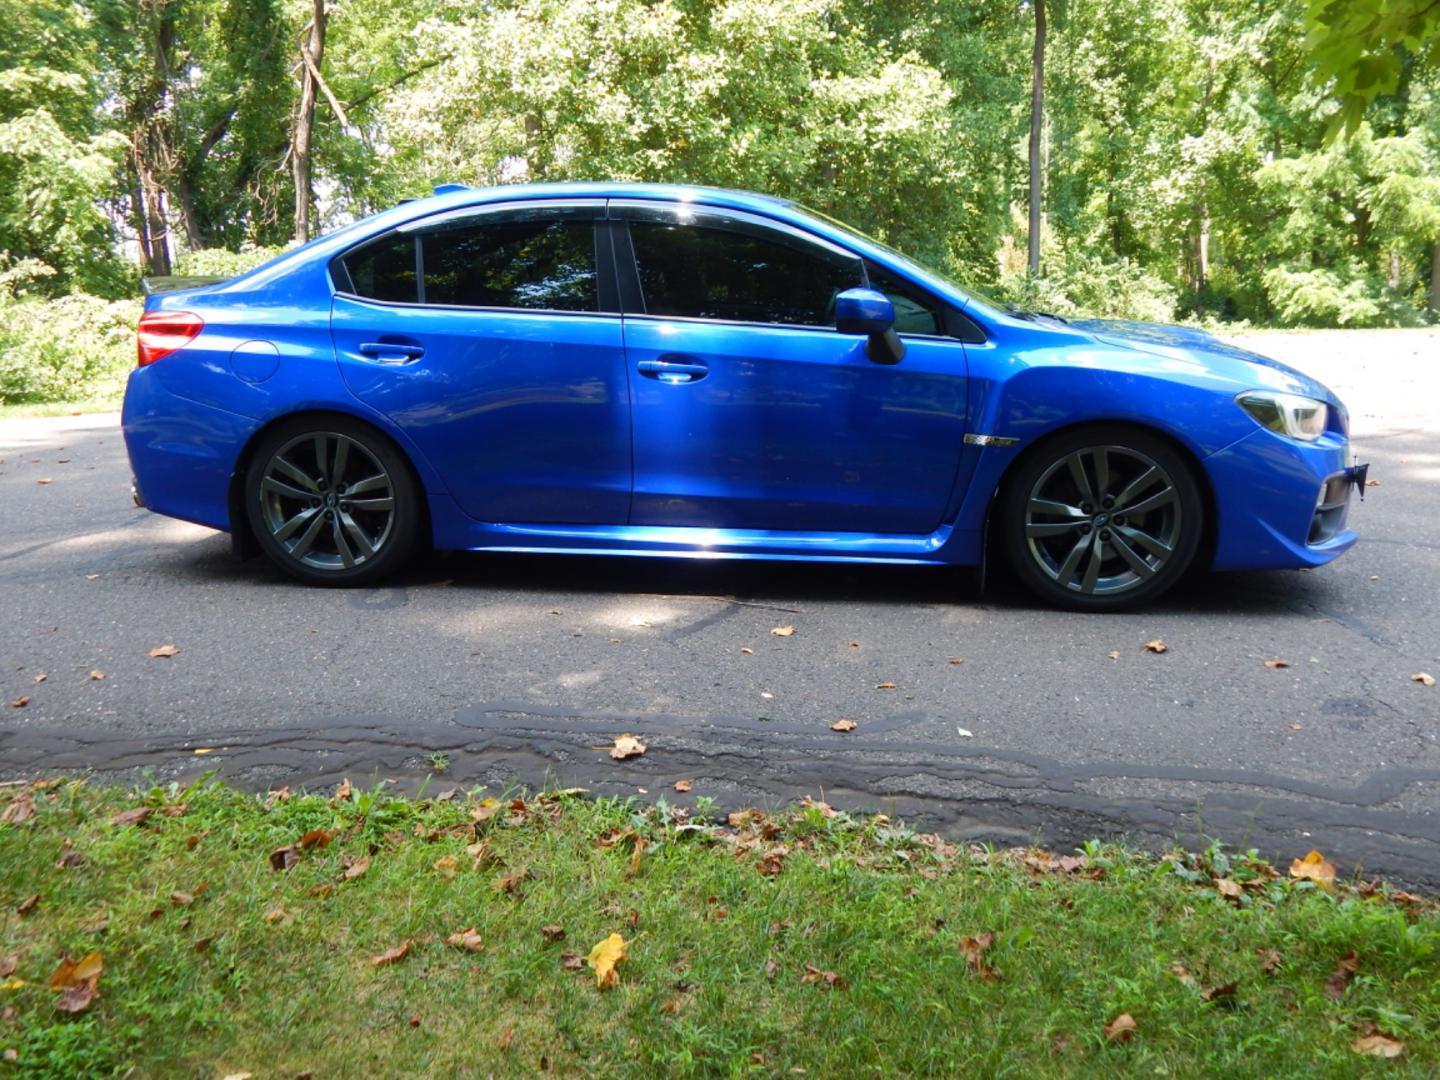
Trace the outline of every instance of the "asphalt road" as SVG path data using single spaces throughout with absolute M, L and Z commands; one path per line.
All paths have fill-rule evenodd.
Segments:
M 1003 581 L 980 595 L 962 572 L 466 555 L 436 556 L 390 587 L 353 591 L 310 590 L 281 579 L 261 561 L 233 562 L 225 536 L 131 508 L 124 449 L 114 416 L 0 421 L 0 776 L 92 769 L 107 777 L 189 777 L 211 767 L 250 786 L 392 779 L 413 787 L 443 760 L 438 786 L 554 782 L 605 792 L 766 806 L 810 792 L 842 807 L 878 809 L 955 836 L 1066 846 L 1094 835 L 1125 835 L 1153 846 L 1217 837 L 1287 859 L 1317 845 L 1342 865 L 1440 889 L 1440 690 L 1410 680 L 1420 670 L 1440 675 L 1440 332 L 1392 331 L 1262 335 L 1238 340 L 1316 374 L 1350 403 L 1355 442 L 1378 482 L 1351 514 L 1362 544 L 1322 571 L 1207 576 L 1142 613 L 1091 617 L 1040 609 Z M 649 743 L 645 756 L 614 763 L 602 748 L 625 730 Z M 149 659 L 150 648 L 176 644 L 173 659 Z M 859 723 L 849 735 L 829 730 L 838 717 Z M 670 790 L 680 778 L 694 782 L 690 796 Z M 1143 650 L 1156 637 L 1169 645 L 1164 655 Z

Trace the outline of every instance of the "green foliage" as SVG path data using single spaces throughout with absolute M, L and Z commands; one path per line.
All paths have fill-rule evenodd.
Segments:
M 1396 92 L 1409 64 L 1417 56 L 1432 64 L 1440 53 L 1440 5 L 1430 0 L 1309 0 L 1309 34 L 1306 44 L 1311 53 L 1317 79 L 1330 87 L 1342 105 L 1336 119 L 1349 133 L 1357 130 L 1368 106 L 1380 96 Z
M 1023 272 L 1007 275 L 1001 280 L 999 292 L 1007 301 L 1022 309 L 1042 311 L 1066 317 L 1087 316 L 1121 318 L 1166 323 L 1175 321 L 1177 313 L 1177 289 L 1161 278 L 1127 258 L 1110 263 L 1094 255 L 1082 254 L 1067 260 L 1051 259 L 1049 272 L 1042 278 L 1031 278 Z
M 1353 271 L 1348 276 L 1329 269 L 1298 269 L 1282 266 L 1266 271 L 1262 279 L 1280 326 L 1357 327 L 1412 325 L 1419 321 L 1404 297 L 1387 288 L 1382 279 Z
M 231 278 L 256 267 L 283 253 L 286 248 L 276 247 L 246 247 L 238 251 L 230 251 L 219 248 L 206 248 L 183 253 L 176 262 L 175 274 L 181 276 L 191 276 Z
M 0 296 L 0 404 L 58 401 L 84 402 L 117 400 L 129 370 L 135 366 L 135 327 L 141 311 L 139 301 L 114 301 L 81 292 L 55 298 Z

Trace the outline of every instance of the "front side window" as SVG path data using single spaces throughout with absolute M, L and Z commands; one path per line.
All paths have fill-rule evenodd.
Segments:
M 922 289 L 872 261 L 866 259 L 866 270 L 872 287 L 886 294 L 895 306 L 895 330 L 898 334 L 943 335 L 945 325 L 943 305 L 934 297 Z
M 599 309 L 593 221 L 575 217 L 527 214 L 464 219 L 431 227 L 391 233 L 342 257 L 349 291 L 366 298 L 390 302 L 460 306 L 591 312 Z
M 834 297 L 840 292 L 864 283 L 860 260 L 836 251 L 758 232 L 651 221 L 631 221 L 629 227 L 646 313 L 651 315 L 810 326 L 834 326 Z

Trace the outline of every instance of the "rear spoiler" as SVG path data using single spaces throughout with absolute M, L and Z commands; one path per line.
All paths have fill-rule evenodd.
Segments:
M 180 276 L 171 275 L 142 278 L 142 294 L 147 296 L 169 293 L 223 283 L 229 278 L 210 276 Z

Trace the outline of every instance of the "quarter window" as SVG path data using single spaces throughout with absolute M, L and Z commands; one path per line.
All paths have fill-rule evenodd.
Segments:
M 785 238 L 704 226 L 633 220 L 629 226 L 646 312 L 653 315 L 812 326 L 833 326 L 835 294 L 864 282 L 860 260 L 813 245 L 786 242 Z
M 396 233 L 391 233 L 345 256 L 342 262 L 350 280 L 350 290 L 360 296 L 383 301 L 415 303 L 418 298 L 414 241 L 412 236 Z

